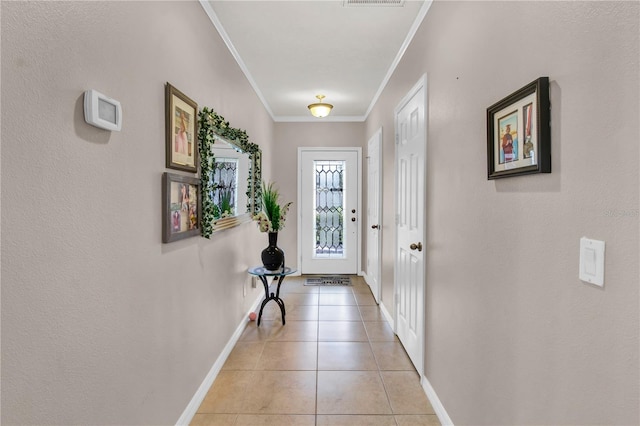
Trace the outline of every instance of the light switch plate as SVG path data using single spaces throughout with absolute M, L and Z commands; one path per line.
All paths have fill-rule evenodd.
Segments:
M 603 287 L 604 283 L 604 268 L 605 242 L 582 237 L 580 240 L 580 254 L 579 275 L 579 279 L 585 282 Z

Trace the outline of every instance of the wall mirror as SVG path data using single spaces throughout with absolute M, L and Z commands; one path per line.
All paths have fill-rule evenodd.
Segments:
M 202 194 L 202 236 L 209 238 L 212 233 L 231 228 L 252 220 L 253 215 L 260 210 L 261 153 L 258 145 L 249 142 L 245 131 L 233 128 L 220 116 L 206 106 L 199 114 L 199 142 Z

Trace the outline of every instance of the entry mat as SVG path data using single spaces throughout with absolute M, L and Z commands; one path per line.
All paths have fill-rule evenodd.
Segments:
M 338 275 L 336 276 L 318 276 L 310 277 L 306 278 L 305 283 L 306 286 L 351 286 L 351 278 L 348 276 L 342 276 Z

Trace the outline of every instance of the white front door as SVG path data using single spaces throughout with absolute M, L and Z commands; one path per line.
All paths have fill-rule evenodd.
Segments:
M 368 167 L 367 192 L 367 265 L 366 276 L 373 295 L 377 303 L 380 303 L 380 278 L 381 272 L 380 263 L 381 199 L 381 158 L 380 153 L 382 141 L 382 129 L 379 129 L 372 138 L 368 141 L 367 160 Z
M 416 85 L 405 97 L 396 109 L 395 123 L 396 129 L 396 175 L 397 209 L 396 289 L 396 332 L 418 372 L 422 375 L 423 369 L 424 309 L 424 271 L 425 237 L 424 233 L 425 215 L 425 164 L 426 142 L 426 75 Z
M 324 149 L 299 148 L 299 208 L 300 215 L 298 223 L 300 270 L 302 274 L 357 274 L 359 269 L 360 243 L 359 233 L 360 223 L 360 148 Z

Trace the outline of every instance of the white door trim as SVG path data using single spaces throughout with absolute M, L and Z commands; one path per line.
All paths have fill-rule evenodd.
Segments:
M 425 123 L 425 137 L 424 174 L 425 183 L 424 187 L 426 192 L 427 158 L 426 146 L 427 140 L 427 75 L 425 73 L 401 100 L 394 110 L 395 157 L 394 168 L 394 188 L 396 188 L 395 201 L 395 209 L 396 213 L 399 202 L 397 189 L 399 184 L 398 179 L 398 146 L 399 138 L 397 117 L 399 112 L 403 109 L 416 94 L 423 92 Z M 398 307 L 399 283 L 398 273 L 399 269 L 397 252 L 399 248 L 398 237 L 398 219 L 397 215 L 394 222 L 396 225 L 396 236 L 394 258 L 394 331 L 396 331 L 398 320 Z M 419 351 L 419 365 L 415 366 L 421 378 L 424 376 L 424 355 L 425 333 L 425 299 L 426 291 L 423 291 L 423 297 L 422 316 L 420 323 L 421 328 Z M 426 254 L 427 245 L 425 236 L 426 232 L 426 226 L 423 226 L 423 232 L 422 239 L 425 249 L 423 264 L 423 290 L 426 290 Z M 427 198 L 425 195 L 423 210 L 426 215 L 426 202 Z
M 302 192 L 301 172 L 302 156 L 303 152 L 332 152 L 355 151 L 357 155 L 357 211 L 356 218 L 360 226 L 357 227 L 356 238 L 356 250 L 357 248 L 356 258 L 357 266 L 355 274 L 359 274 L 362 269 L 361 262 L 362 264 L 362 224 L 364 215 L 362 215 L 362 147 L 298 147 L 297 200 L 299 208 L 297 210 L 297 258 L 298 270 L 301 271 L 302 265 L 302 210 L 301 206 Z
M 371 281 L 375 280 L 377 284 L 376 290 L 372 289 L 374 297 L 377 303 L 381 303 L 381 244 L 382 214 L 382 141 L 383 129 L 381 126 L 369 140 L 367 144 L 367 163 L 368 167 L 367 172 L 367 196 L 368 200 L 367 205 L 367 219 L 365 235 L 367 235 L 367 250 L 366 254 L 367 262 L 367 270 L 365 278 L 371 288 Z M 377 225 L 379 226 L 377 234 L 378 243 L 377 246 L 377 266 L 374 272 L 369 270 L 369 239 L 370 231 L 369 226 L 373 225 L 368 221 L 370 214 L 369 209 L 370 203 L 371 189 L 369 183 L 369 177 L 371 160 L 369 148 L 373 143 L 377 146 L 377 165 L 378 173 L 377 177 L 378 201 L 376 208 Z

